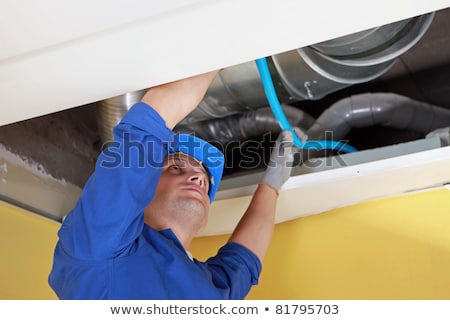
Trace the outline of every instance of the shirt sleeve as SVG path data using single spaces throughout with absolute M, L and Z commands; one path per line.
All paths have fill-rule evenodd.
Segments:
M 77 203 L 74 208 L 67 216 L 58 233 L 62 247 L 70 256 L 82 259 L 102 259 L 114 257 L 133 249 L 132 245 L 142 231 L 144 224 L 143 210 L 152 200 L 162 169 L 163 162 L 174 136 L 173 131 L 167 128 L 164 120 L 149 106 L 141 102 L 133 106 L 114 129 L 114 141 L 99 155 L 94 172 L 88 180 Z
M 207 260 L 205 265 L 211 274 L 211 279 L 216 287 L 224 293 L 227 293 L 227 299 L 240 300 L 245 298 L 252 286 L 257 284 L 262 268 L 259 258 L 251 251 L 245 247 L 237 243 L 229 242 L 219 250 L 217 255 Z

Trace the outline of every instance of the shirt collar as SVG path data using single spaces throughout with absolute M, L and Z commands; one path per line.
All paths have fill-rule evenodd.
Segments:
M 158 233 L 167 239 L 171 240 L 180 250 L 184 251 L 191 261 L 193 261 L 193 257 L 191 253 L 185 249 L 173 231 L 169 228 L 158 231 L 152 228 L 147 225 L 144 225 L 144 228 L 148 230 L 151 233 L 155 232 Z

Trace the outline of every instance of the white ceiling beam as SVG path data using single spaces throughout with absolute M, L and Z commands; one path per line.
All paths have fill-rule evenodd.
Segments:
M 11 123 L 98 101 L 114 96 L 215 69 L 233 65 L 263 57 L 418 15 L 450 7 L 450 0 L 384 0 L 372 1 L 334 0 L 312 1 L 284 0 L 174 0 L 170 1 L 80 0 L 67 0 L 63 2 L 57 0 L 25 1 L 0 0 L 0 9 L 3 15 L 0 24 L 0 125 Z

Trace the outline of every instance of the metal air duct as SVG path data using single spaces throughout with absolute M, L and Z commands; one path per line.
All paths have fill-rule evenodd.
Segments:
M 303 100 L 318 100 L 329 94 L 354 84 L 366 82 L 378 77 L 387 71 L 395 62 L 399 56 L 416 44 L 428 29 L 434 17 L 434 12 L 368 30 L 305 47 L 272 56 L 268 60 L 269 65 L 279 98 L 282 103 L 290 103 Z M 250 109 L 268 105 L 257 67 L 253 61 L 223 69 L 214 80 L 201 103 L 182 123 L 187 124 L 199 121 L 223 117 Z
M 277 135 L 280 131 L 280 127 L 278 121 L 275 117 L 270 107 L 262 107 L 226 117 L 197 122 L 186 126 L 180 125 L 175 128 L 175 131 L 193 134 L 200 137 L 205 140 L 209 141 L 216 144 L 224 150 L 226 145 L 231 142 L 242 141 L 248 140 L 254 138 L 259 138 L 269 132 Z M 300 109 L 287 105 L 282 105 L 283 110 L 286 115 L 286 117 L 290 119 L 292 126 L 297 127 L 304 131 L 310 128 L 315 122 L 314 118 Z
M 136 103 L 141 100 L 146 90 L 140 90 L 104 100 L 99 103 L 96 108 L 96 117 L 98 125 L 99 134 L 103 144 L 106 144 L 113 141 L 113 135 L 112 130 L 118 123 L 122 118 L 129 108 Z
M 368 81 L 379 76 L 388 70 L 400 55 L 413 46 L 423 35 L 431 24 L 434 13 L 424 15 L 412 18 L 298 49 L 275 55 L 269 58 L 269 64 L 280 101 L 285 104 L 307 99 L 316 100 L 351 85 Z M 205 96 L 197 108 L 179 124 L 185 130 L 195 131 L 208 120 L 221 118 L 259 108 L 269 106 L 264 91 L 256 64 L 252 61 L 223 69 L 214 79 Z M 101 138 L 104 143 L 112 140 L 112 129 L 120 120 L 131 105 L 140 100 L 144 92 L 143 90 L 104 100 L 99 103 L 97 109 L 97 117 Z M 225 132 L 217 129 L 214 134 L 214 140 L 222 139 L 219 135 Z M 241 128 L 229 129 L 238 133 Z M 240 121 L 233 121 L 237 126 Z

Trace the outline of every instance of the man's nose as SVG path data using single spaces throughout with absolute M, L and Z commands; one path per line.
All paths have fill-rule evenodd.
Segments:
M 194 171 L 192 172 L 191 172 L 188 179 L 189 181 L 198 185 L 202 187 L 205 187 L 205 179 L 203 173 Z

